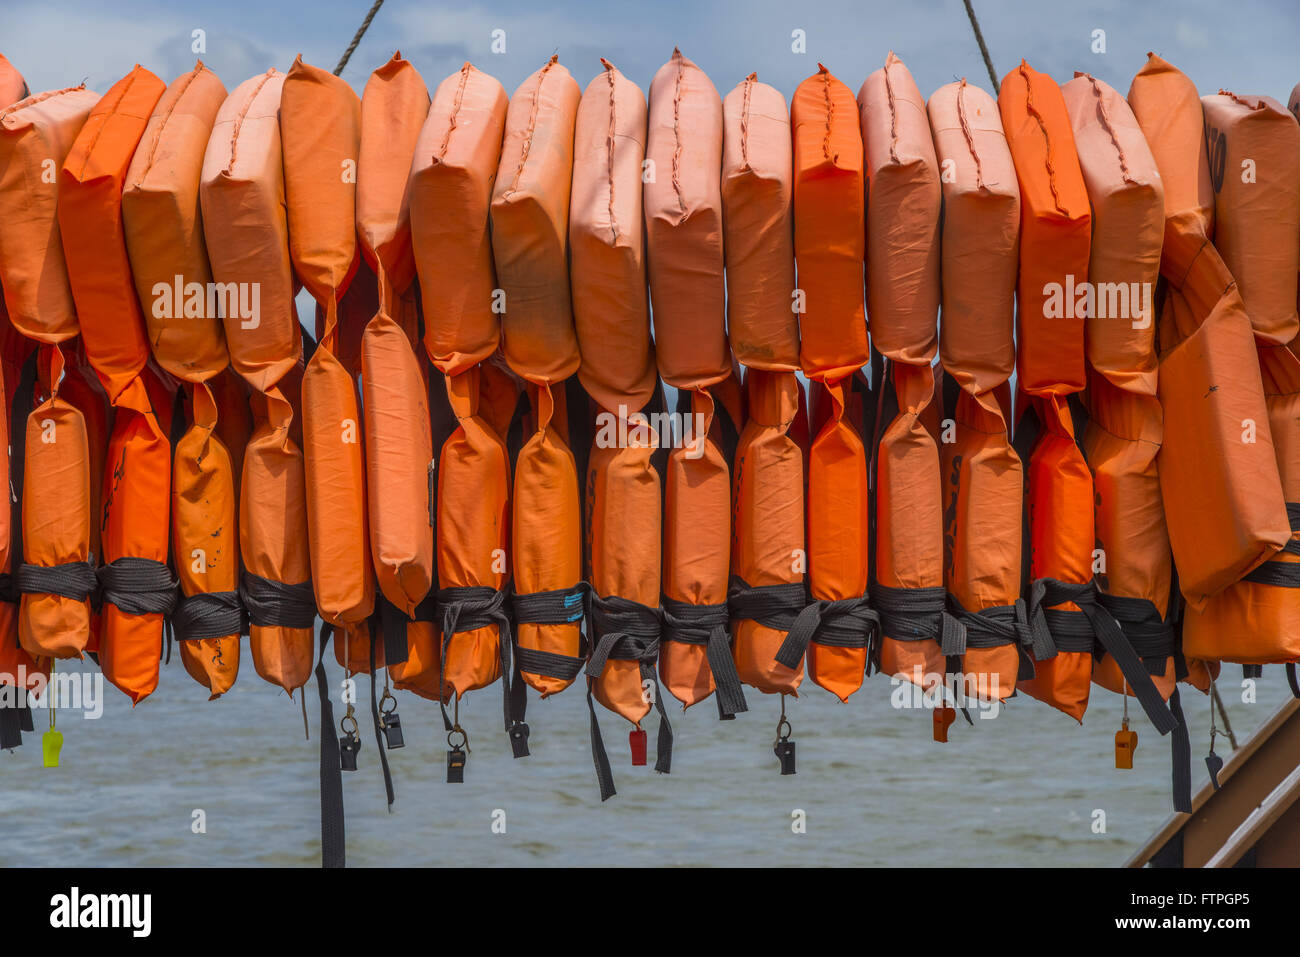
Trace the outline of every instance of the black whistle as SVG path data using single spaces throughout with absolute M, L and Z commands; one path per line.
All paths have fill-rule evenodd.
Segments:
M 384 733 L 387 747 L 390 750 L 404 747 L 404 739 L 399 716 L 395 710 L 382 715 L 382 729 Z
M 447 753 L 447 783 L 464 783 L 464 769 L 466 761 L 466 753 L 462 749 L 454 748 Z
M 528 742 L 530 730 L 528 725 L 522 721 L 512 726 L 509 732 L 509 737 L 514 758 L 528 757 L 530 753 Z
M 361 745 L 359 737 L 354 733 L 349 733 L 340 738 L 340 749 L 341 771 L 357 771 L 357 754 Z
M 1220 788 L 1218 774 L 1223 766 L 1223 759 L 1211 750 L 1205 760 L 1211 784 L 1217 792 Z
M 785 775 L 792 775 L 796 773 L 796 761 L 795 742 L 788 740 L 779 740 L 774 747 L 774 752 L 780 763 L 780 774 Z

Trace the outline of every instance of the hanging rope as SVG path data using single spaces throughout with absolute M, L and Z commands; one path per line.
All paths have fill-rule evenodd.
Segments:
M 986 45 L 975 13 L 972 7 L 971 0 L 964 0 L 964 4 L 992 84 L 992 92 L 996 96 L 999 86 L 999 82 Z
M 351 42 L 343 54 L 333 72 L 337 76 L 341 74 L 349 60 L 382 4 L 384 0 L 375 0 L 368 13 L 358 29 Z

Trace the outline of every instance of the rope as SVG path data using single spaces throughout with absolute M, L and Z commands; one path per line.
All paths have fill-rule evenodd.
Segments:
M 986 45 L 975 13 L 972 7 L 971 0 L 964 0 L 965 7 L 992 84 L 995 95 L 999 87 L 999 82 Z
M 349 60 L 382 4 L 384 0 L 375 0 L 368 13 L 355 34 L 351 42 L 344 52 L 333 72 L 336 76 L 341 75 Z

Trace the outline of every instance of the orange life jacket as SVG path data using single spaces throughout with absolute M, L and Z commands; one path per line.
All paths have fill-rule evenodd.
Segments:
M 801 83 L 792 98 L 794 231 L 800 305 L 801 359 L 804 373 L 815 382 L 811 396 L 813 439 L 808 456 L 807 515 L 807 570 L 812 603 L 799 613 L 775 659 L 782 665 L 797 670 L 806 651 L 809 677 L 844 700 L 860 687 L 868 663 L 869 641 L 878 620 L 866 601 L 870 575 L 869 491 L 866 447 L 875 429 L 854 425 L 854 411 L 874 407 L 869 397 L 862 403 L 858 370 L 868 359 L 863 282 L 866 247 L 864 154 L 856 104 L 850 89 L 819 65 L 819 72 Z
M 581 438 L 586 428 L 571 434 L 570 423 L 587 417 L 586 400 L 573 376 L 580 364 L 568 272 L 569 224 L 575 122 L 582 91 L 555 55 L 520 85 L 509 101 L 491 208 L 492 244 L 498 282 L 507 306 L 501 317 L 503 351 L 510 368 L 529 383 L 529 434 L 515 455 L 512 493 L 511 554 L 517 656 L 522 679 L 544 698 L 569 686 L 581 672 L 586 659 L 581 630 L 585 604 L 583 579 L 579 466 L 572 441 Z
M 867 309 L 873 349 L 885 357 L 885 379 L 880 384 L 886 414 L 879 423 L 880 437 L 875 454 L 875 554 L 872 600 L 881 617 L 880 668 L 928 688 L 947 672 L 960 672 L 959 656 L 966 651 L 966 627 L 948 612 L 944 582 L 943 508 L 938 441 L 925 420 L 934 408 L 934 378 L 931 366 L 938 347 L 937 316 L 942 293 L 940 223 L 942 199 L 939 168 L 924 100 L 905 65 L 891 51 L 884 67 L 868 76 L 858 95 L 868 179 L 867 228 Z
M 1190 654 L 1253 665 L 1300 661 L 1300 358 L 1293 349 L 1300 329 L 1297 313 L 1297 267 L 1300 262 L 1300 127 L 1279 103 L 1268 98 L 1221 93 L 1203 98 L 1211 179 L 1215 193 L 1214 243 L 1235 280 L 1254 331 L 1268 420 L 1291 531 L 1282 549 L 1230 586 L 1187 610 L 1183 643 Z M 1242 444 L 1248 444 L 1253 430 L 1243 419 Z
M 315 605 L 311 582 L 303 459 L 294 431 L 293 407 L 283 391 L 300 360 L 302 335 L 293 300 L 293 276 L 288 239 L 280 129 L 278 117 L 284 75 L 272 70 L 241 83 L 220 107 L 205 154 L 200 190 L 205 240 L 215 282 L 233 285 L 240 309 L 226 309 L 223 320 L 232 368 L 254 389 L 249 399 L 255 428 L 244 451 L 238 499 L 242 567 L 240 591 L 250 619 L 250 648 L 258 675 L 292 693 L 309 679 L 312 669 Z
M 1018 265 L 1020 197 L 1012 159 L 994 98 L 964 80 L 942 87 L 931 96 L 927 107 L 938 162 L 949 173 L 940 177 L 944 203 L 941 255 L 942 309 L 939 350 L 946 378 L 957 388 L 950 401 L 945 397 L 952 433 L 940 445 L 945 525 L 945 581 L 952 612 L 966 627 L 966 648 L 961 670 L 973 679 L 973 694 L 984 700 L 1005 699 L 1014 693 L 1022 648 L 1029 640 L 1027 613 L 1021 594 L 1021 516 L 1023 505 L 1023 467 L 1010 441 L 1008 380 L 1014 368 L 1014 294 Z
M 779 91 L 750 75 L 723 99 L 723 168 L 721 177 L 728 332 L 734 356 L 747 367 L 744 384 L 748 416 L 739 437 L 733 471 L 733 504 L 729 604 L 735 661 L 740 680 L 764 693 L 795 693 L 803 677 L 803 666 L 787 667 L 775 659 L 797 614 L 806 606 L 804 583 L 806 569 L 804 496 L 806 476 L 807 416 L 804 392 L 795 374 L 800 366 L 793 224 L 793 151 L 788 107 Z
M 680 391 L 680 440 L 668 455 L 665 493 L 662 589 L 663 621 L 660 667 L 665 687 L 688 708 L 718 690 L 719 716 L 728 717 L 747 709 L 731 653 L 727 625 L 731 499 L 730 464 L 724 449 L 734 450 L 738 419 L 710 390 L 730 378 L 733 364 L 725 330 L 725 293 L 721 182 L 724 119 L 721 99 L 710 80 L 698 66 L 675 50 L 670 60 L 656 73 L 649 90 L 646 168 L 653 171 L 642 191 L 647 237 L 647 266 L 654 321 L 655 352 L 662 380 Z M 738 405 L 738 382 L 731 385 Z
M 588 578 L 591 588 L 590 659 L 586 667 L 593 751 L 602 801 L 616 793 L 592 699 L 636 725 L 629 738 L 634 765 L 646 763 L 646 735 L 639 725 L 654 707 L 660 715 L 655 768 L 665 773 L 671 770 L 672 731 L 659 689 L 656 663 L 661 635 L 660 599 L 661 587 L 662 478 L 653 461 L 659 440 L 645 413 L 662 410 L 650 333 L 646 285 L 642 194 L 647 112 L 643 92 L 604 58 L 602 69 L 581 96 L 575 123 L 573 179 L 569 228 L 574 318 L 582 357 L 579 375 L 596 408 L 596 434 L 585 479 Z
M 178 595 L 178 582 L 169 565 L 171 449 L 142 376 L 149 354 L 147 330 L 130 268 L 122 216 L 121 198 L 129 164 L 165 86 L 155 75 L 137 66 L 97 103 L 67 155 L 59 175 L 59 221 L 69 275 L 88 358 L 106 388 L 115 411 L 105 478 L 102 524 L 103 563 L 98 571 L 104 608 L 99 660 L 106 678 L 138 703 L 156 688 L 165 616 L 171 613 Z
M 230 361 L 219 314 L 209 308 L 207 290 L 212 278 L 203 237 L 199 198 L 200 177 L 209 134 L 227 92 L 218 77 L 201 63 L 175 80 L 158 101 L 127 173 L 122 199 L 122 217 L 136 290 L 144 309 L 153 354 L 161 367 L 189 384 L 187 416 L 190 426 L 175 444 L 172 472 L 171 544 L 182 593 L 171 619 L 185 669 L 216 698 L 229 689 L 238 674 L 240 634 L 247 629 L 238 592 L 239 574 L 236 481 L 230 452 L 217 434 L 218 405 L 207 383 L 224 370 Z

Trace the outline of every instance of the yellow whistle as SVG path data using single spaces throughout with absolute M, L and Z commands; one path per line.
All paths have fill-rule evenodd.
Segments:
M 1115 734 L 1115 768 L 1120 769 L 1132 769 L 1134 753 L 1137 747 L 1138 737 L 1137 732 L 1129 729 L 1127 719 L 1125 719 L 1121 730 Z
M 52 729 L 42 734 L 42 741 L 43 763 L 46 768 L 58 767 L 60 753 L 63 743 L 63 736 L 61 732 Z

